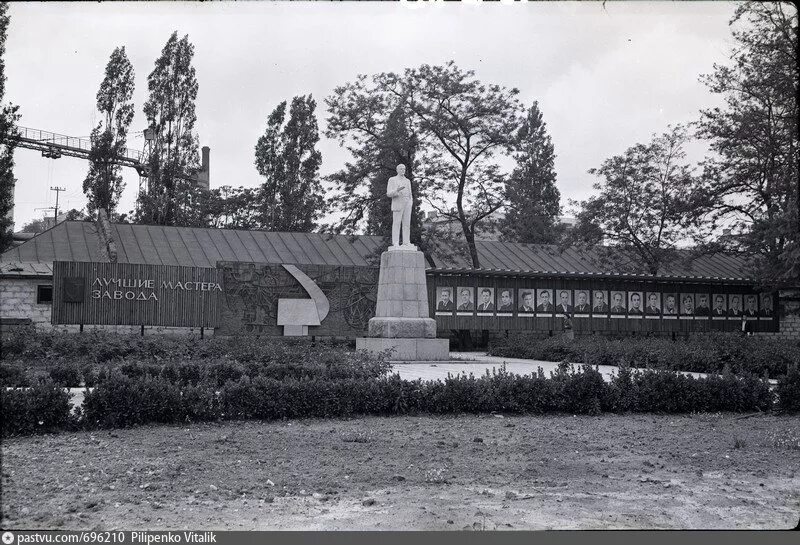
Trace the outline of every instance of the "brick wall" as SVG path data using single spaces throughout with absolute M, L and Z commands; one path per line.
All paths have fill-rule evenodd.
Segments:
M 52 285 L 52 280 L 43 278 L 34 279 L 24 278 L 2 278 L 0 282 L 0 317 L 8 322 L 1 327 L 4 331 L 20 325 L 15 323 L 7 323 L 19 320 L 30 320 L 37 328 L 71 332 L 77 332 L 81 329 L 79 325 L 51 325 L 52 304 L 37 304 L 37 285 Z M 145 326 L 145 334 L 200 335 L 200 328 Z M 98 329 L 123 334 L 138 334 L 142 331 L 140 326 L 122 326 L 84 325 L 84 331 Z M 204 329 L 204 335 L 213 335 L 213 328 Z
M 781 300 L 779 303 L 778 313 L 780 318 L 780 332 L 758 333 L 756 335 L 796 339 L 800 339 L 800 300 Z
M 30 319 L 38 327 L 50 325 L 52 304 L 36 304 L 37 285 L 53 285 L 49 279 L 32 279 L 0 279 L 0 318 Z

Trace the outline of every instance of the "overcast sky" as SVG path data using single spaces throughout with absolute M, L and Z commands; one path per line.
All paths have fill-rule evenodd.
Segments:
M 606 2 L 572 2 L 499 4 L 281 3 L 10 3 L 11 20 L 6 52 L 7 100 L 20 106 L 20 125 L 86 138 L 98 119 L 95 96 L 112 49 L 124 45 L 136 72 L 135 115 L 128 141 L 131 148 L 142 149 L 147 77 L 171 32 L 188 35 L 195 48 L 194 64 L 199 84 L 197 108 L 199 143 L 211 147 L 211 187 L 260 184 L 253 162 L 254 146 L 276 104 L 295 95 L 311 93 L 317 99 L 321 133 L 327 116 L 323 100 L 337 86 L 364 74 L 453 61 L 462 69 L 473 69 L 481 81 L 518 88 L 524 104 L 538 100 L 558 155 L 555 163 L 562 200 L 587 198 L 594 179 L 585 171 L 673 124 L 696 120 L 699 110 L 720 103 L 698 80 L 698 76 L 727 61 L 732 44 L 729 24 L 736 2 Z M 39 207 L 53 206 L 52 185 L 65 187 L 59 206 L 78 209 L 86 205 L 81 186 L 89 164 L 79 158 L 46 159 L 33 150 L 18 149 L 15 154 L 16 197 L 15 228 L 43 214 Z M 323 156 L 322 174 L 339 170 L 349 155 L 334 142 L 323 138 L 318 146 Z M 136 172 L 126 167 L 121 213 L 132 209 L 138 184 Z M 703 155 L 699 145 L 692 154 Z

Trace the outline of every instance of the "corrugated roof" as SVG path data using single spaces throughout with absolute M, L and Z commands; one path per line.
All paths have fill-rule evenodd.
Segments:
M 625 271 L 623 267 L 615 267 L 613 259 L 615 254 L 605 255 L 598 252 L 570 247 L 564 248 L 554 245 L 545 245 L 514 243 L 495 241 L 475 241 L 482 271 L 506 271 L 547 274 L 594 275 L 644 276 L 639 273 Z M 666 264 L 658 276 L 666 278 L 696 278 L 736 280 L 749 280 L 749 275 L 746 261 L 741 257 L 719 253 L 715 254 L 695 256 L 690 259 L 678 259 Z M 471 269 L 471 261 L 464 252 L 452 251 L 442 244 L 437 244 L 431 257 L 435 268 L 445 271 Z
M 382 237 L 337 235 L 314 233 L 294 233 L 122 224 L 111 224 L 112 236 L 117 246 L 118 262 L 213 267 L 219 260 L 272 263 L 327 265 L 367 266 L 379 263 L 379 252 L 383 242 Z M 96 225 L 90 222 L 66 221 L 1 254 L 0 262 L 38 262 L 51 264 L 55 261 L 109 261 L 102 251 Z
M 67 221 L 58 224 L 0 255 L 0 262 L 36 262 L 52 264 L 54 260 L 73 261 L 108 261 L 100 245 L 95 223 Z
M 376 236 L 353 236 L 310 233 L 295 233 L 121 224 L 111 224 L 111 231 L 117 247 L 118 262 L 213 267 L 219 261 L 358 266 L 377 265 L 384 239 Z M 606 275 L 626 275 L 610 261 L 594 252 L 548 245 L 522 244 L 494 241 L 477 241 L 476 246 L 483 271 L 504 271 L 537 274 Z M 0 255 L 0 262 L 42 263 L 51 267 L 53 261 L 108 261 L 94 223 L 67 221 L 60 224 Z M 748 274 L 745 259 L 723 253 L 670 262 L 658 276 L 667 277 L 747 280 Z M 436 243 L 429 257 L 435 269 L 445 270 L 471 270 L 471 261 L 464 251 L 441 241 Z
M 53 270 L 52 263 L 38 262 L 0 262 L 0 277 L 31 277 L 52 276 Z

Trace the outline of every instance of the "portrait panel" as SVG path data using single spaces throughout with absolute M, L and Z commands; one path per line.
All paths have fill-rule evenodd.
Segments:
M 739 294 L 728 294 L 728 318 L 735 320 L 740 320 L 743 315 L 744 311 L 743 304 L 743 295 Z
M 514 309 L 514 288 L 498 288 L 498 293 L 497 308 L 498 312 L 506 313 L 508 314 L 513 313 Z
M 748 320 L 754 319 L 758 319 L 759 313 L 758 302 L 758 298 L 756 294 L 748 294 L 744 296 L 744 308 L 743 312 Z
M 677 319 L 678 311 L 678 294 L 674 293 L 664 293 L 662 296 L 663 303 L 662 308 L 662 316 L 666 319 Z
M 450 314 L 455 310 L 454 293 L 455 288 L 447 286 L 436 288 L 436 314 Z
M 457 312 L 471 314 L 475 311 L 475 287 L 458 286 L 457 289 Z
M 535 288 L 520 288 L 517 293 L 518 307 L 518 313 L 521 315 L 532 315 L 535 311 Z
M 610 294 L 611 299 L 610 304 L 610 312 L 612 317 L 624 317 L 626 313 L 626 291 L 611 291 Z
M 610 304 L 609 294 L 608 291 L 602 290 L 592 290 L 592 314 L 597 317 L 607 316 L 609 314 Z
M 727 294 L 711 294 L 711 302 L 712 306 L 711 313 L 712 319 L 718 320 L 722 320 L 726 319 L 728 310 L 727 305 Z
M 573 298 L 572 290 L 564 289 L 555 290 L 557 298 L 555 312 L 559 314 L 566 314 L 573 315 L 573 309 L 572 296 Z
M 574 297 L 575 297 L 574 304 L 574 314 L 577 316 L 587 316 L 591 313 L 590 294 L 589 290 L 575 290 Z
M 555 306 L 553 301 L 554 295 L 554 290 L 550 289 L 536 289 L 536 314 L 542 316 L 551 316 L 555 310 Z
M 478 287 L 478 296 L 476 305 L 476 309 L 479 314 L 492 314 L 496 311 L 494 287 Z
M 655 319 L 660 318 L 662 304 L 660 292 L 646 292 L 645 295 L 646 300 L 645 309 L 645 317 Z
M 643 296 L 643 292 L 637 291 L 628 292 L 628 316 L 631 318 L 642 318 L 644 311 Z
M 681 293 L 679 296 L 680 301 L 679 312 L 680 316 L 683 318 L 693 319 L 695 311 L 695 302 L 693 293 Z
M 712 304 L 710 295 L 707 293 L 696 293 L 695 296 L 695 316 L 703 318 L 707 317 L 711 315 L 711 308 Z
M 775 299 L 772 293 L 762 293 L 760 299 L 760 318 L 767 320 L 773 320 L 774 311 L 774 303 Z

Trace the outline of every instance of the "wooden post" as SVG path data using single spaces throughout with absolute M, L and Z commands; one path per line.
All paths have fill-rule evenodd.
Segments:
M 143 323 L 141 326 L 141 335 L 143 338 L 145 331 L 145 327 Z
M 204 337 L 204 327 L 201 326 L 200 329 L 200 338 L 203 339 Z
M 79 327 L 79 333 L 83 333 L 84 328 L 84 324 L 82 322 Z

